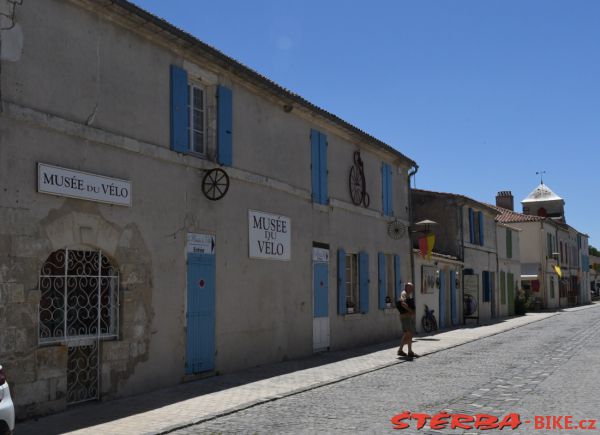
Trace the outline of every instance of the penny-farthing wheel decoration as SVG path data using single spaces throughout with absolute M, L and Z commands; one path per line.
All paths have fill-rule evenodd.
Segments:
M 229 177 L 225 171 L 219 168 L 214 168 L 206 173 L 203 178 L 202 185 L 202 191 L 207 198 L 214 201 L 222 199 L 228 191 L 230 182 Z
M 370 198 L 366 190 L 366 184 L 364 172 L 363 162 L 360 156 L 360 152 L 356 151 L 354 154 L 354 165 L 350 168 L 349 184 L 349 188 L 352 201 L 355 205 L 362 205 L 366 208 L 368 208 L 370 203 Z

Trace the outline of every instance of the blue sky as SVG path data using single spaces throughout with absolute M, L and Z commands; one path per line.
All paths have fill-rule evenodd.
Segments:
M 545 183 L 566 201 L 567 223 L 590 235 L 590 243 L 600 248 L 600 18 L 600 0 L 455 0 L 319 1 L 255 0 L 251 1 L 135 0 L 136 4 L 178 26 L 285 87 L 395 147 L 420 164 L 416 187 L 463 194 L 492 203 L 498 190 L 512 190 L 520 212 L 519 202 L 539 184 L 538 170 L 546 170 Z

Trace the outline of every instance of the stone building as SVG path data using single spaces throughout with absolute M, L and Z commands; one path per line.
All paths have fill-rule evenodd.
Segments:
M 433 310 L 439 329 L 443 329 L 462 324 L 463 320 L 463 300 L 461 280 L 464 266 L 463 262 L 455 257 L 434 252 L 428 257 L 415 248 L 413 252 L 414 260 L 414 278 L 416 317 L 417 332 L 423 332 L 422 317 L 425 313 L 425 305 L 428 309 Z
M 463 317 L 458 319 L 461 324 L 464 318 L 485 321 L 497 316 L 500 312 L 501 303 L 506 299 L 501 299 L 498 289 L 498 263 L 497 234 L 495 218 L 498 212 L 494 207 L 459 194 L 435 192 L 413 188 L 411 197 L 415 222 L 427 219 L 437 222 L 431 229 L 436 238 L 434 248 L 436 252 L 456 259 L 463 267 L 461 281 L 462 286 L 455 289 L 457 295 L 451 295 L 451 299 L 455 297 L 461 301 Z M 446 313 L 444 318 L 453 318 Z
M 0 0 L 1 5 L 14 7 L 14 14 L 3 20 L 0 83 L 0 359 L 11 379 L 18 417 L 57 411 L 77 402 L 125 396 L 179 383 L 195 377 L 305 356 L 316 351 L 345 348 L 394 338 L 400 333 L 397 312 L 386 304 L 411 277 L 409 222 L 409 176 L 416 164 L 397 150 L 287 90 L 173 26 L 126 1 L 50 0 L 41 2 Z M 486 222 L 493 222 L 489 210 L 483 206 Z M 492 230 L 485 228 L 486 240 L 492 240 Z
M 564 208 L 565 201 L 542 182 L 532 193 L 522 201 L 523 213 L 515 212 L 512 192 L 499 192 L 496 198 L 496 207 L 499 213 L 497 221 L 521 229 L 520 255 L 522 288 L 536 301 L 536 306 L 546 308 L 556 308 L 589 302 L 589 264 L 587 235 L 579 232 L 566 223 Z

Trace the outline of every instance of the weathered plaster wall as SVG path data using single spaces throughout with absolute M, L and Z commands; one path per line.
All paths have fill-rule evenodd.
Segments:
M 411 278 L 408 234 L 395 241 L 387 235 L 388 218 L 381 217 L 381 163 L 385 160 L 394 166 L 394 213 L 407 225 L 407 165 L 391 154 L 360 143 L 336 127 L 299 109 L 284 114 L 275 98 L 191 55 L 190 60 L 142 35 L 77 6 L 78 2 L 50 0 L 38 3 L 24 2 L 18 16 L 25 40 L 19 61 L 2 63 L 2 114 L 0 118 L 0 223 L 0 308 L 7 333 L 1 338 L 0 357 L 10 374 L 20 418 L 65 407 L 65 347 L 38 347 L 37 339 L 38 276 L 44 260 L 56 249 L 85 247 L 104 251 L 121 275 L 120 340 L 102 343 L 101 365 L 103 398 L 128 395 L 180 382 L 184 376 L 185 352 L 186 267 L 185 242 L 187 232 L 216 234 L 216 371 L 224 372 L 312 353 L 312 241 L 328 243 L 331 248 L 329 310 L 331 322 L 331 348 L 338 349 L 386 339 L 399 335 L 399 319 L 377 308 L 377 252 L 395 253 L 401 256 L 402 282 Z M 215 166 L 213 161 L 169 151 L 169 66 L 173 62 L 232 88 L 234 96 L 234 167 L 226 168 L 232 180 L 228 195 L 217 203 L 205 199 L 200 188 L 204 171 Z M 132 181 L 132 208 L 46 195 L 36 192 L 36 162 L 41 162 Z M 289 263 L 248 259 L 248 208 L 290 216 L 292 223 L 292 259 Z M 341 246 L 349 252 L 369 252 L 370 310 L 366 315 L 338 316 L 336 251 Z M 310 201 L 310 128 L 316 128 L 329 136 L 329 206 L 313 205 Z M 369 210 L 349 204 L 348 175 L 354 150 L 362 149 L 371 201 Z

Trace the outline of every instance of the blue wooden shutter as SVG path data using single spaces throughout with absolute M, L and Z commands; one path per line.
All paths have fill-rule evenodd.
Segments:
M 472 208 L 468 208 L 469 222 L 469 229 L 470 239 L 470 243 L 474 243 L 475 239 L 474 224 L 474 213 Z
M 382 163 L 381 171 L 382 181 L 382 211 L 385 216 L 389 215 L 389 204 L 388 175 L 387 164 Z
M 171 65 L 170 70 L 170 124 L 171 133 L 170 135 L 171 149 L 178 152 L 186 152 L 189 148 L 189 126 L 188 105 L 189 101 L 188 79 L 187 72 L 183 69 L 175 65 Z
M 378 255 L 378 284 L 379 290 L 378 294 L 379 298 L 379 309 L 386 309 L 386 304 L 385 300 L 387 293 L 387 284 L 386 263 L 386 259 L 385 254 L 380 252 Z
M 387 192 L 388 200 L 387 198 L 388 206 L 388 215 L 393 216 L 394 212 L 393 211 L 393 204 L 392 183 L 392 170 L 390 165 L 386 165 L 388 174 L 387 177 L 387 182 L 388 186 L 387 188 Z
M 311 130 L 310 138 L 311 140 L 311 173 L 312 195 L 312 201 L 315 202 L 320 203 L 320 181 L 319 183 L 320 175 L 320 151 L 319 147 L 320 139 L 320 133 L 312 128 Z
M 359 252 L 359 302 L 360 312 L 364 314 L 369 312 L 369 278 L 368 255 L 366 252 Z
M 328 177 L 327 154 L 327 137 L 325 134 L 319 133 L 319 188 L 320 204 L 328 204 Z
M 338 251 L 338 268 L 337 272 L 338 282 L 338 314 L 342 315 L 346 314 L 346 279 L 345 274 L 346 270 L 345 257 L 345 250 L 341 248 Z
M 482 246 L 484 246 L 484 221 L 483 214 L 480 210 L 478 213 L 479 227 L 479 244 Z
M 221 165 L 232 166 L 232 113 L 233 109 L 232 104 L 232 90 L 219 84 L 217 91 L 218 103 L 217 134 L 217 140 L 218 148 L 217 153 L 218 163 Z
M 398 255 L 394 255 L 394 262 L 395 290 L 395 300 L 394 302 L 400 298 L 401 290 L 401 277 L 400 260 L 400 256 Z
M 490 300 L 490 274 L 487 270 L 482 272 L 483 296 L 483 301 L 485 302 L 489 302 Z

